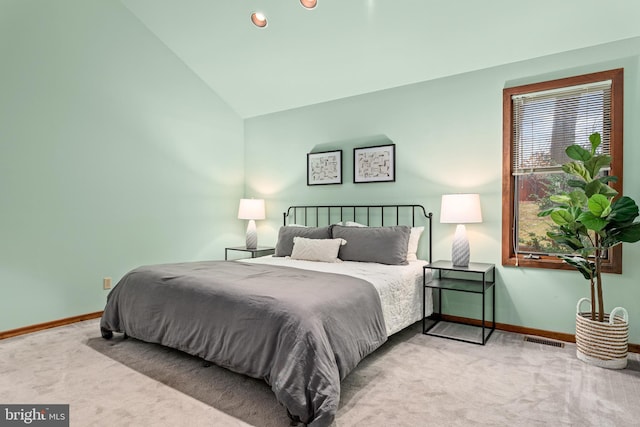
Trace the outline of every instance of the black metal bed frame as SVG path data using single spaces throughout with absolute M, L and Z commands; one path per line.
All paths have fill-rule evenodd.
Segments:
M 412 227 L 423 224 L 422 218 L 426 219 L 426 223 L 428 231 L 428 261 L 432 263 L 432 227 L 433 213 L 427 212 L 423 205 L 411 204 L 388 205 L 301 205 L 291 206 L 283 214 L 283 225 L 300 224 L 310 226 L 327 226 L 336 222 L 351 221 L 358 222 L 368 226 L 377 225 L 381 226 L 390 225 L 407 225 Z M 421 220 L 418 224 L 415 219 Z

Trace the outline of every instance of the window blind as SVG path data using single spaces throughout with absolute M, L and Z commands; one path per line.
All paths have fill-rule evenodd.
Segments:
M 590 150 L 589 135 L 597 131 L 601 134 L 602 142 L 598 150 L 598 154 L 610 154 L 611 113 L 611 79 L 601 82 L 512 96 L 513 109 L 512 162 L 513 175 L 540 173 L 560 172 L 562 164 L 570 160 L 566 155 L 565 150 L 569 145 L 578 144 Z

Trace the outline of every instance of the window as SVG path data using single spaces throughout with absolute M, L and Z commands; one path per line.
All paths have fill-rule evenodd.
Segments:
M 569 160 L 565 153 L 565 148 L 573 143 L 589 147 L 588 136 L 594 132 L 600 132 L 603 142 L 600 148 L 613 157 L 608 173 L 618 177 L 618 182 L 609 184 L 622 194 L 623 94 L 623 68 L 609 71 L 503 89 L 503 137 L 502 264 L 542 268 L 571 269 L 555 255 L 566 252 L 565 248 L 559 247 L 546 237 L 546 233 L 552 226 L 550 219 L 537 217 L 537 213 L 547 207 L 548 195 L 566 187 L 567 175 L 561 170 L 561 165 Z M 604 263 L 606 272 L 621 273 L 622 248 L 619 244 L 608 253 Z

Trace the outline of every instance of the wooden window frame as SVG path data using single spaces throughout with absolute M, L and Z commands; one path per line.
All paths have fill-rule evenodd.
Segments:
M 571 266 L 565 263 L 556 256 L 541 256 L 537 259 L 525 258 L 525 254 L 516 254 L 513 245 L 512 234 L 515 227 L 514 209 L 515 183 L 512 166 L 513 102 L 511 96 L 585 84 L 608 80 L 612 80 L 611 93 L 611 134 L 610 147 L 612 160 L 610 174 L 618 177 L 618 181 L 609 184 L 622 195 L 623 183 L 623 86 L 624 75 L 623 68 L 611 70 L 508 88 L 503 89 L 503 128 L 502 213 L 502 265 L 538 268 L 572 270 Z M 622 274 L 622 245 L 618 245 L 611 249 L 610 257 L 603 262 L 603 272 Z

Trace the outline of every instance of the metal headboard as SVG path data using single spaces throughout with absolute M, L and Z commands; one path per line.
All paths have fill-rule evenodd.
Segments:
M 372 226 L 403 225 L 413 226 L 422 225 L 426 220 L 428 232 L 428 254 L 429 262 L 432 262 L 432 225 L 433 213 L 427 212 L 423 205 L 407 204 L 400 205 L 305 205 L 291 206 L 283 214 L 283 225 L 296 224 L 311 226 L 327 226 L 337 222 L 348 221 L 358 222 L 365 225 Z

